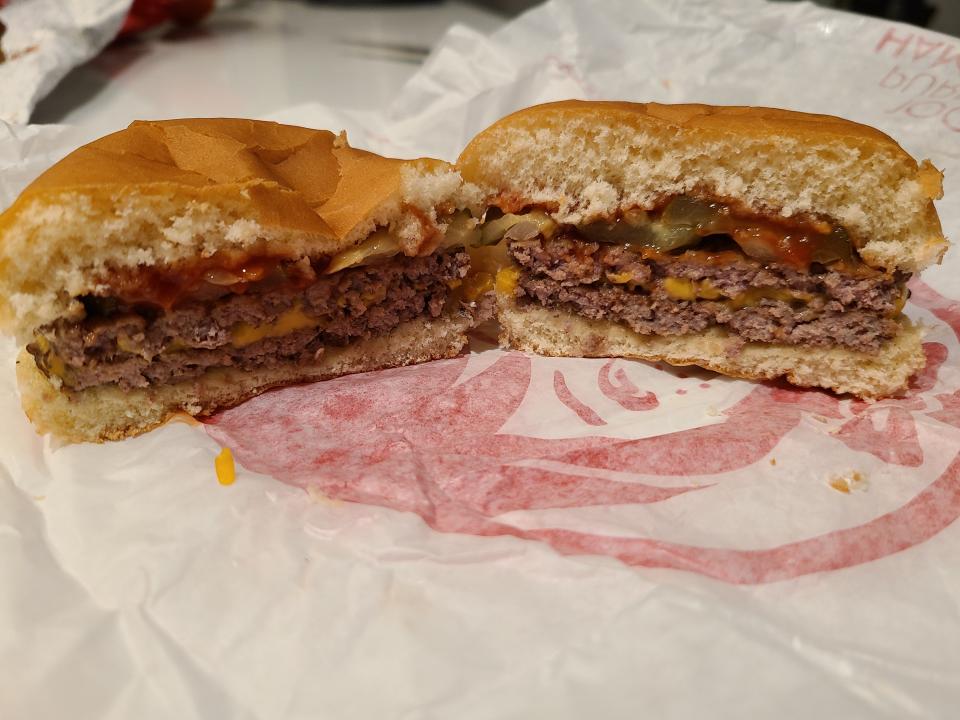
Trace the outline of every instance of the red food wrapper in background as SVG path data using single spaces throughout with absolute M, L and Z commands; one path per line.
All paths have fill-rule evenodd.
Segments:
M 178 25 L 187 26 L 198 24 L 211 13 L 215 5 L 215 0 L 134 0 L 132 7 L 118 35 L 119 38 L 130 37 L 167 22 L 172 22 Z

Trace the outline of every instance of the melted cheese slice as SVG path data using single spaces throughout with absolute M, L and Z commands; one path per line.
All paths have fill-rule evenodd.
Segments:
M 780 288 L 751 288 L 729 298 L 722 298 L 721 292 L 708 280 L 696 281 L 684 278 L 667 277 L 662 280 L 662 289 L 671 297 L 679 300 L 692 301 L 703 299 L 708 300 L 716 300 L 721 299 L 733 309 L 740 309 L 756 305 L 766 298 L 786 302 L 798 301 L 808 301 L 812 298 L 809 293 Z
M 504 267 L 497 272 L 495 280 L 495 284 L 496 292 L 502 296 L 510 296 L 514 294 L 517 287 L 520 275 L 520 269 L 516 267 Z
M 752 306 L 759 304 L 761 300 L 768 299 L 785 302 L 800 301 L 806 302 L 811 299 L 811 295 L 803 292 L 779 288 L 752 288 L 738 294 L 729 300 L 730 306 L 734 309 L 739 309 Z
M 244 347 L 269 337 L 281 337 L 299 330 L 317 327 L 320 321 L 305 314 L 298 304 L 279 316 L 276 321 L 262 325 L 254 326 L 247 323 L 239 323 L 231 329 L 231 344 L 235 347 Z

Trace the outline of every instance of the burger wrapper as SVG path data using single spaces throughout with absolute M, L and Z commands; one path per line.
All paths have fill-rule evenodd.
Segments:
M 18 407 L 11 340 L 1 345 L 6 369 L 0 377 L 0 693 L 7 718 L 205 717 L 468 718 L 799 717 L 950 717 L 960 698 L 960 307 L 960 260 L 954 252 L 913 284 L 907 315 L 927 326 L 927 366 L 904 397 L 873 403 L 640 362 L 541 358 L 497 350 L 486 327 L 476 332 L 471 351 L 456 359 L 271 392 L 198 426 L 179 422 L 121 444 L 64 446 L 36 437 Z M 948 235 L 960 235 L 960 41 L 913 28 L 794 4 L 620 1 L 598 8 L 570 1 L 542 5 L 489 37 L 453 27 L 390 109 L 378 116 L 307 105 L 277 113 L 280 120 L 349 131 L 352 143 L 389 154 L 455 157 L 468 138 L 497 117 L 527 104 L 566 97 L 760 104 L 837 114 L 877 126 L 947 172 L 941 216 Z M 0 139 L 4 204 L 48 162 L 80 142 L 69 128 L 28 128 Z M 239 462 L 235 484 L 219 485 L 213 464 L 224 445 Z
M 0 122 L 11 124 L 26 124 L 35 106 L 73 68 L 95 56 L 115 37 L 131 5 L 133 0 L 13 0 L 0 9 L 0 23 L 6 26 L 6 33 L 0 33 L 0 89 Z

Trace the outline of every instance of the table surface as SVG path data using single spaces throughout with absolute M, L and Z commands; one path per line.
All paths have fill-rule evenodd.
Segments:
M 429 49 L 452 24 L 463 23 L 482 31 L 491 31 L 506 21 L 503 17 L 465 3 L 451 2 L 402 5 L 332 5 L 291 0 L 247 1 L 221 8 L 199 28 L 169 29 L 109 47 L 94 60 L 72 71 L 35 109 L 32 123 L 70 123 L 105 133 L 121 128 L 135 119 L 214 116 L 259 117 L 283 108 L 313 101 L 344 108 L 377 109 L 389 104 L 422 61 Z

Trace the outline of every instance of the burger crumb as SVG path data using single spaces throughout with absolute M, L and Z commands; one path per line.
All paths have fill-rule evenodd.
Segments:
M 866 479 L 864 475 L 858 471 L 852 471 L 843 475 L 833 476 L 828 483 L 830 487 L 844 494 L 849 494 L 855 490 L 860 490 L 865 488 Z
M 236 477 L 235 466 L 231 450 L 225 446 L 214 460 L 216 476 L 220 485 L 227 486 L 232 485 L 235 481 Z

